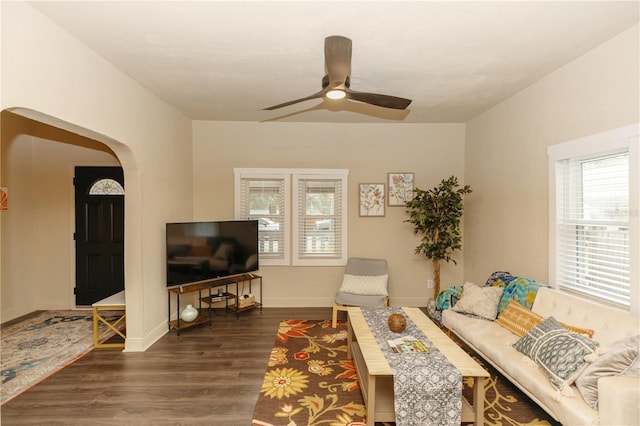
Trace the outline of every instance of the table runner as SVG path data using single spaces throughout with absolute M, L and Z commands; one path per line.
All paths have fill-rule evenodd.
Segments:
M 393 372 L 394 384 L 394 401 L 396 426 L 440 425 L 459 425 L 461 421 L 462 403 L 462 375 L 430 341 L 401 308 L 389 307 L 361 307 L 361 311 L 379 346 Z M 405 335 L 410 335 L 422 341 L 429 351 L 418 353 L 396 353 L 392 351 L 388 341 Z M 403 333 L 393 333 L 388 326 L 388 317 L 393 313 L 399 313 L 405 317 L 407 324 Z

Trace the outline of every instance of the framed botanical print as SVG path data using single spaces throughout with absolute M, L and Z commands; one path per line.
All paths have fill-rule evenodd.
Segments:
M 361 217 L 381 216 L 385 215 L 385 183 L 363 183 L 359 185 L 359 212 Z
M 414 182 L 414 173 L 388 173 L 388 206 L 405 206 L 406 202 L 413 200 Z

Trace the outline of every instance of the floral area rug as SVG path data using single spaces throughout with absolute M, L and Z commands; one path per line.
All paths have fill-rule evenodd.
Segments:
M 32 386 L 43 380 L 87 353 L 93 349 L 93 322 L 92 311 L 46 311 L 38 315 L 2 329 L 1 334 L 1 357 L 0 361 L 2 382 L 1 387 L 1 405 L 7 402 Z M 100 311 L 101 315 L 106 319 L 111 320 L 119 317 L 122 312 Z M 99 329 L 101 333 L 107 329 L 102 323 Z M 110 337 L 107 333 L 106 340 Z
M 331 328 L 331 321 L 291 320 L 282 320 L 279 326 L 253 416 L 252 426 L 316 426 L 320 425 L 341 426 L 362 426 L 366 424 L 366 411 L 353 362 L 346 359 L 347 341 L 347 331 L 345 323 L 339 323 L 337 328 Z M 485 385 L 485 424 L 499 426 L 559 425 L 540 408 L 478 357 L 471 353 L 491 375 Z M 463 385 L 463 394 L 470 399 L 472 382 L 465 378 Z M 390 423 L 376 423 L 376 425 L 390 425 Z
M 298 425 L 355 425 L 364 424 L 366 412 L 353 362 L 347 359 L 347 331 L 345 323 L 333 329 L 330 321 L 292 320 L 285 320 L 280 323 L 254 413 L 252 425 L 268 426 L 285 425 L 291 426 Z

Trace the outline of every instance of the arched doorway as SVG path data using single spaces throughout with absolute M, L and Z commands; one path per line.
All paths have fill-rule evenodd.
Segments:
M 3 305 L 12 303 L 23 311 L 4 309 L 3 317 L 14 318 L 30 312 L 34 309 L 33 305 L 26 306 L 22 301 L 31 299 L 23 296 L 27 290 L 24 287 L 26 281 L 40 281 L 39 287 L 34 290 L 39 291 L 48 285 L 49 278 L 44 271 L 34 279 L 34 270 L 56 271 L 61 268 L 70 271 L 65 281 L 69 283 L 65 294 L 54 297 L 47 295 L 52 304 L 65 304 L 64 309 L 76 306 L 73 291 L 75 284 L 75 250 L 72 237 L 73 221 L 73 191 L 72 187 L 73 163 L 76 158 L 68 158 L 64 187 L 68 186 L 69 190 L 60 190 L 61 186 L 50 186 L 42 191 L 47 197 L 59 199 L 60 203 L 53 209 L 41 209 L 41 215 L 37 229 L 33 230 L 35 244 L 24 244 L 14 237 L 12 242 L 10 236 L 15 226 L 3 217 L 2 235 L 3 245 L 11 243 L 2 251 L 3 273 L 2 287 Z M 91 146 L 100 151 L 111 153 L 111 159 L 93 160 L 81 160 L 76 164 L 85 165 L 120 165 L 125 179 L 131 183 L 132 189 L 127 190 L 127 202 L 124 215 L 129 223 L 139 223 L 140 209 L 139 173 L 132 151 L 125 145 L 108 137 L 35 111 L 21 108 L 12 108 L 2 112 L 3 118 L 7 112 L 42 125 L 47 125 L 53 129 L 90 139 L 94 142 Z M 124 272 L 126 279 L 125 291 L 128 299 L 139 302 L 142 289 L 140 274 L 140 252 L 139 248 L 141 231 L 139 227 L 124 227 L 125 239 L 133 242 L 125 249 Z M 137 350 L 144 350 L 142 338 L 134 339 L 143 334 L 141 313 L 143 308 L 133 303 L 127 306 L 127 328 L 138 346 Z M 39 268 L 26 267 L 22 264 L 12 266 L 17 257 L 28 259 L 48 257 L 49 252 L 58 255 L 58 262 L 45 269 L 41 264 Z M 62 232 L 50 222 L 50 216 L 59 215 L 62 210 L 65 219 L 57 219 L 68 234 L 68 238 L 53 235 Z M 75 140 L 66 141 L 57 135 L 50 140 L 51 146 L 58 142 L 62 145 L 80 145 Z M 19 173 L 9 186 L 24 185 L 24 174 Z M 23 210 L 28 216 L 33 214 L 30 201 L 26 200 L 23 204 Z M 20 215 L 15 203 L 12 210 L 10 200 L 9 211 L 14 217 Z M 18 130 L 23 133 L 30 133 L 32 125 L 28 123 Z M 41 240 L 56 247 L 50 248 L 48 253 L 40 245 Z M 12 159 L 2 157 L 3 165 L 11 164 Z M 40 181 L 48 184 L 46 175 L 47 171 L 42 171 L 44 178 Z M 43 306 L 35 309 L 58 309 L 57 307 Z M 27 254 L 22 250 L 25 246 L 33 252 Z M 3 179 L 8 171 L 3 167 Z M 27 225 L 20 228 L 30 227 L 29 222 L 23 222 Z M 11 251 L 21 254 L 13 257 Z M 19 191 L 14 191 L 14 201 Z M 42 186 L 35 182 L 31 183 L 36 186 Z M 3 131 L 6 123 L 3 119 Z M 20 250 L 11 250 L 16 246 Z M 23 280 L 21 276 L 26 276 L 27 280 Z M 32 136 L 35 140 L 40 136 Z M 11 267 L 15 272 L 12 276 Z M 72 228 L 67 232 L 66 227 Z

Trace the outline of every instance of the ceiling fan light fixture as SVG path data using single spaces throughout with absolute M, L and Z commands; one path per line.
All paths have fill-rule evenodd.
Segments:
M 330 99 L 341 99 L 345 98 L 346 94 L 343 90 L 337 89 L 332 89 L 326 93 L 326 97 Z

